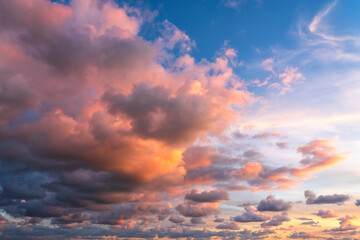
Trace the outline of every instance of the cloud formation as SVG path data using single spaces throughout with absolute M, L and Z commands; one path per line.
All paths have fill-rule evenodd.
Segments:
M 333 210 L 320 210 L 316 213 L 313 214 L 316 215 L 322 218 L 331 218 L 336 217 L 336 215 Z
M 306 190 L 304 193 L 306 200 L 306 204 L 339 204 L 344 202 L 350 199 L 350 196 L 348 195 L 342 194 L 324 195 L 316 196 L 315 193 L 309 190 Z
M 191 192 L 185 195 L 185 199 L 194 201 L 195 202 L 218 202 L 220 201 L 229 200 L 229 196 L 227 192 L 225 191 L 215 191 L 217 190 L 211 191 L 205 191 L 198 193 L 198 191 L 194 189 Z
M 257 210 L 260 211 L 288 211 L 290 208 L 291 210 L 292 204 L 289 202 L 284 201 L 286 200 L 280 199 L 274 199 L 276 198 L 272 195 L 270 195 L 265 199 L 260 201 L 259 205 L 257 206 Z
M 267 220 L 271 218 L 269 215 L 258 212 L 255 207 L 251 206 L 245 206 L 244 209 L 245 210 L 242 214 L 235 217 L 231 217 L 231 220 L 237 222 L 262 222 Z

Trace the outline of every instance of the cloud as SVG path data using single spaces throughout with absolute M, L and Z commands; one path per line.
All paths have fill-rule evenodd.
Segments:
M 265 199 L 260 201 L 259 205 L 257 206 L 257 210 L 260 211 L 288 211 L 290 208 L 291 210 L 292 204 L 289 202 L 284 201 L 286 200 L 280 199 L 274 199 L 276 198 L 272 195 L 270 195 Z
M 231 222 L 227 223 L 221 224 L 215 227 L 218 229 L 222 229 L 233 230 L 238 230 L 239 228 L 238 224 L 235 222 Z
M 360 206 L 360 200 L 359 199 L 355 201 L 355 204 L 356 206 Z
M 316 215 L 322 218 L 331 218 L 336 217 L 336 216 L 333 210 L 320 210 L 316 213 L 313 214 Z
M 243 0 L 222 0 L 222 4 L 227 7 L 232 8 L 238 8 L 244 4 L 246 2 Z
M 339 221 L 340 227 L 331 229 L 332 232 L 340 232 L 354 230 L 358 228 L 359 227 L 351 224 L 351 220 L 355 218 L 355 217 L 350 216 L 346 215 L 347 216 L 338 219 Z
M 195 202 L 217 202 L 227 200 L 229 199 L 229 196 L 227 192 L 225 191 L 215 191 L 217 190 L 211 191 L 204 191 L 200 193 L 198 193 L 198 191 L 194 189 L 191 192 L 185 195 L 185 199 L 194 201 Z
M 264 214 L 257 211 L 255 207 L 251 206 L 247 206 L 243 208 L 246 210 L 242 214 L 235 217 L 231 217 L 231 220 L 237 222 L 262 222 L 267 220 L 271 218 L 269 215 Z
M 276 145 L 278 148 L 283 149 L 288 148 L 288 143 L 286 142 L 277 142 Z
M 267 71 L 269 71 L 273 73 L 274 74 L 275 74 L 274 70 L 273 67 L 274 69 L 273 63 L 274 65 L 274 58 L 267 58 L 269 59 L 265 59 L 262 63 L 263 64 L 261 64 L 263 68 Z
M 309 239 L 317 237 L 313 234 L 305 232 L 296 232 L 294 233 L 289 236 L 288 237 L 288 238 L 295 239 Z
M 277 132 L 261 132 L 256 134 L 251 138 L 256 139 L 266 139 L 270 137 L 276 137 L 281 136 L 281 133 Z
M 223 218 L 216 217 L 214 220 L 214 222 L 223 222 L 226 220 Z
M 171 216 L 168 220 L 174 223 L 181 223 L 185 221 L 185 218 L 182 217 L 177 215 L 171 215 Z
M 210 203 L 199 203 L 195 204 L 187 202 L 188 203 L 179 204 L 176 208 L 177 211 L 181 214 L 186 217 L 191 217 L 195 218 L 200 217 L 205 217 L 211 215 L 213 215 L 219 213 L 218 204 Z
M 308 221 L 306 221 L 301 223 L 301 225 L 308 225 L 312 227 L 321 227 L 319 224 L 319 222 L 316 222 L 312 220 Z
M 255 99 L 233 70 L 230 59 L 235 51 L 226 50 L 211 62 L 205 61 L 197 62 L 188 53 L 196 44 L 186 34 L 166 20 L 160 27 L 161 38 L 153 41 L 144 39 L 139 33 L 149 13 L 126 5 L 119 5 L 113 1 L 75 0 L 65 4 L 42 0 L 28 1 L 24 0 L 17 2 L 0 2 L 0 50 L 2 54 L 0 66 L 0 205 L 2 210 L 12 217 L 23 219 L 21 235 L 38 225 L 43 235 L 49 227 L 41 224 L 46 218 L 50 226 L 68 229 L 82 227 L 93 229 L 106 225 L 129 230 L 128 234 L 141 235 L 138 227 L 165 220 L 176 222 L 181 221 L 173 211 L 177 210 L 183 215 L 189 217 L 200 217 L 220 213 L 217 202 L 229 199 L 226 191 L 193 192 L 187 197 L 198 204 L 185 203 L 173 208 L 174 200 L 196 186 L 190 180 L 204 179 L 203 172 L 212 172 L 211 179 L 231 179 L 232 166 L 216 171 L 219 164 L 231 165 L 241 162 L 240 158 L 218 153 L 211 147 L 189 147 L 198 139 L 204 139 L 207 135 L 220 136 L 223 130 L 238 119 L 240 110 Z M 209 167 L 206 171 L 199 167 Z
M 205 224 L 205 223 L 202 219 L 201 217 L 192 217 L 190 221 L 192 224 Z
M 314 192 L 310 191 L 311 190 L 307 190 L 304 192 L 306 200 L 306 204 L 339 204 L 344 202 L 350 199 L 350 197 L 349 195 L 341 194 L 325 195 L 321 195 L 317 197 Z
M 191 40 L 189 36 L 187 34 L 180 30 L 173 24 L 167 20 L 166 20 L 162 23 L 164 28 L 161 32 L 162 37 L 157 40 L 160 45 L 162 45 L 163 48 L 167 48 L 171 50 L 175 48 L 175 47 L 179 47 L 180 51 L 183 52 L 188 52 L 192 50 L 196 45 L 195 41 Z
M 297 151 L 303 155 L 303 159 L 299 162 L 302 164 L 302 168 L 298 169 L 294 169 L 293 173 L 297 176 L 301 176 L 305 175 L 309 172 L 315 171 L 319 169 L 333 165 L 345 159 L 344 155 L 341 153 L 339 153 L 337 148 L 333 146 L 334 140 L 319 139 L 309 142 L 308 144 L 298 147 Z
M 272 216 L 272 218 L 268 221 L 264 222 L 260 225 L 262 228 L 266 228 L 278 226 L 282 225 L 283 222 L 287 222 L 290 221 L 290 218 L 288 217 L 286 212 L 281 213 L 283 214 L 279 214 Z

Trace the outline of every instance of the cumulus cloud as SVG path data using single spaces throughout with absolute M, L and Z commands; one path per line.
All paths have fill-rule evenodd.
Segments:
M 304 193 L 306 200 L 306 204 L 339 204 L 344 202 L 350 199 L 350 196 L 348 195 L 342 194 L 324 195 L 316 196 L 315 193 L 309 190 L 306 190 Z
M 181 223 L 185 221 L 185 218 L 182 217 L 177 215 L 171 215 L 171 216 L 168 220 L 174 223 Z
M 345 215 L 347 216 L 338 219 L 339 221 L 340 226 L 338 228 L 334 228 L 330 230 L 333 232 L 340 232 L 354 230 L 358 228 L 358 226 L 352 225 L 351 220 L 356 218 L 356 217 Z
M 195 187 L 186 187 L 191 176 L 201 176 L 186 170 L 227 162 L 239 162 L 239 158 L 231 157 L 224 158 L 211 148 L 195 148 L 198 153 L 188 148 L 197 138 L 203 138 L 209 133 L 217 136 L 231 123 L 237 120 L 241 108 L 254 101 L 253 94 L 247 91 L 240 78 L 233 72 L 229 58 L 234 56 L 230 50 L 216 57 L 213 62 L 197 62 L 187 53 L 196 45 L 192 39 L 168 21 L 164 21 L 159 28 L 162 37 L 154 41 L 146 40 L 138 34 L 149 13 L 126 5 L 119 5 L 113 1 L 73 0 L 66 4 L 42 0 L 0 2 L 0 49 L 2 53 L 0 65 L 0 208 L 12 217 L 27 219 L 21 226 L 29 232 L 29 228 L 38 225 L 46 229 L 41 223 L 45 218 L 52 225 L 70 229 L 80 226 L 111 225 L 115 228 L 130 229 L 164 220 L 180 223 L 183 218 L 175 214 L 175 210 L 188 217 L 194 217 L 193 222 L 199 217 L 220 213 L 217 202 L 229 199 L 226 191 L 192 192 L 187 197 L 198 204 L 181 204 L 174 210 L 170 201 Z M 229 176 L 233 169 L 229 168 L 224 175 Z M 203 155 L 203 160 L 190 158 Z M 173 56 L 170 51 L 178 51 Z
M 282 225 L 283 222 L 287 222 L 291 220 L 290 219 L 285 211 L 281 214 L 277 214 L 273 216 L 272 217 L 269 221 L 263 222 L 261 225 L 261 227 L 266 228 L 278 226 Z
M 357 206 L 360 206 L 360 199 L 357 199 L 355 202 L 356 207 Z
M 322 218 L 331 218 L 336 217 L 336 215 L 333 210 L 320 210 L 316 213 L 313 214 L 316 215 Z
M 208 203 L 202 203 L 194 204 L 190 202 L 185 202 L 187 203 L 180 204 L 176 206 L 176 210 L 181 214 L 186 217 L 195 217 L 193 218 L 200 217 L 204 217 L 215 214 L 219 213 L 218 204 Z
M 236 230 L 240 229 L 239 228 L 238 224 L 235 222 L 231 222 L 227 223 L 224 223 L 217 226 L 215 227 L 218 229 Z
M 288 237 L 288 238 L 293 239 L 308 239 L 315 238 L 315 235 L 310 233 L 304 232 L 295 232 L 289 236 Z
M 262 222 L 267 220 L 271 218 L 269 215 L 258 212 L 255 207 L 251 206 L 247 206 L 243 208 L 246 210 L 242 214 L 235 217 L 231 217 L 231 220 L 237 222 Z
M 211 191 L 204 191 L 199 193 L 197 190 L 193 189 L 191 192 L 185 195 L 185 199 L 194 201 L 195 202 L 217 202 L 227 200 L 229 199 L 229 196 L 227 192 L 225 191 L 215 191 L 217 190 Z
M 192 217 L 190 221 L 192 224 L 205 224 L 205 223 L 202 219 L 201 217 Z
M 291 210 L 292 204 L 289 202 L 284 201 L 286 200 L 280 199 L 274 199 L 276 198 L 272 195 L 270 195 L 265 199 L 260 201 L 259 205 L 257 206 L 257 210 L 260 211 L 288 211 L 290 208 Z

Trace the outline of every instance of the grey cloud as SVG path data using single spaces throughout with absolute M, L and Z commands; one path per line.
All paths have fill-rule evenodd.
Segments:
M 171 216 L 168 220 L 174 223 L 181 223 L 185 221 L 185 218 L 182 217 L 177 215 L 171 215 Z
M 306 204 L 337 204 L 342 203 L 350 199 L 350 197 L 349 195 L 341 194 L 325 195 L 321 195 L 317 197 L 314 192 L 310 191 L 311 190 L 306 190 L 304 194 L 306 199 Z
M 223 229 L 234 230 L 238 230 L 239 228 L 238 224 L 235 222 L 230 222 L 228 223 L 224 223 L 217 226 L 215 227 L 218 229 Z
M 192 217 L 190 221 L 192 224 L 205 224 L 205 223 L 202 219 L 201 217 Z
M 256 211 L 256 209 L 252 206 L 246 206 L 245 208 L 244 206 L 245 212 L 242 213 L 244 214 L 234 217 L 232 217 L 231 220 L 237 222 L 262 222 L 270 219 L 270 216 Z
M 194 201 L 195 202 L 217 202 L 230 199 L 229 198 L 229 194 L 225 191 L 216 191 L 218 190 L 210 191 L 204 191 L 200 193 L 198 193 L 198 191 L 194 189 L 190 192 L 191 193 L 186 194 L 185 199 Z
M 269 195 L 266 199 L 260 201 L 259 205 L 257 206 L 257 210 L 260 211 L 288 211 L 292 206 L 291 202 L 286 202 L 285 200 L 281 199 L 275 199 L 273 195 Z
M 286 212 L 281 213 L 283 214 L 278 214 L 273 216 L 270 220 L 261 224 L 261 227 L 265 228 L 270 227 L 280 226 L 284 222 L 290 221 L 290 218 L 288 217 Z
M 217 206 L 211 205 L 204 203 L 196 204 L 186 203 L 182 203 L 184 204 L 179 204 L 176 208 L 183 216 L 188 217 L 203 217 L 219 213 L 219 210 Z

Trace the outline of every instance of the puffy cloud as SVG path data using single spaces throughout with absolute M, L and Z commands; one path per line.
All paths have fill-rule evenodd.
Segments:
M 181 223 L 185 221 L 185 218 L 182 217 L 177 215 L 172 215 L 168 220 L 174 223 Z
M 293 239 L 308 239 L 315 238 L 315 235 L 311 234 L 312 233 L 302 232 L 296 232 L 294 233 L 289 236 L 288 237 L 288 238 Z
M 283 214 L 279 214 L 272 216 L 272 217 L 269 221 L 263 222 L 261 225 L 261 227 L 265 228 L 278 226 L 282 225 L 283 222 L 287 222 L 290 221 L 290 218 L 288 217 L 286 212 L 281 213 Z
M 42 0 L 30 1 L 23 0 L 15 2 L 0 2 L 0 49 L 3 54 L 0 63 L 0 112 L 1 116 L 0 125 L 1 207 L 13 217 L 50 218 L 52 224 L 66 226 L 89 223 L 130 226 L 135 218 L 141 222 L 153 221 L 151 215 L 161 220 L 171 215 L 171 206 L 164 206 L 158 202 L 168 201 L 172 194 L 179 195 L 179 187 L 185 184 L 184 177 L 189 169 L 197 167 L 200 161 L 188 159 L 191 148 L 185 151 L 198 137 L 204 137 L 207 133 L 220 134 L 227 125 L 236 120 L 240 108 L 253 101 L 253 97 L 233 72 L 229 62 L 230 52 L 223 56 L 218 56 L 213 63 L 205 61 L 198 63 L 188 54 L 181 55 L 169 60 L 167 54 L 178 46 L 186 51 L 195 44 L 189 37 L 167 21 L 161 27 L 162 39 L 154 42 L 145 40 L 138 35 L 145 17 L 142 11 L 125 5 L 121 6 L 112 1 L 80 0 L 70 1 L 69 5 Z M 206 165 L 209 153 L 210 164 L 224 160 L 209 148 L 202 166 Z M 209 205 L 200 215 L 208 211 L 216 213 L 219 206 Z M 228 195 L 222 191 L 219 199 L 226 200 Z M 108 212 L 114 208 L 119 216 L 113 216 Z M 214 200 L 209 194 L 199 195 Z M 233 163 L 239 159 L 229 158 Z M 128 211 L 122 210 L 127 205 Z
M 268 215 L 258 212 L 255 207 L 251 206 L 247 206 L 243 208 L 246 210 L 242 214 L 235 217 L 232 217 L 231 220 L 237 222 L 262 222 L 270 219 L 272 217 Z
M 347 216 L 338 219 L 339 221 L 340 227 L 331 229 L 332 232 L 340 232 L 354 230 L 358 228 L 358 226 L 352 225 L 351 222 L 352 219 L 354 219 L 356 218 L 351 216 L 345 215 Z
M 205 224 L 205 223 L 202 219 L 201 217 L 192 217 L 190 221 L 192 224 Z
M 117 94 L 107 93 L 103 99 L 108 103 L 110 113 L 117 115 L 124 114 L 131 119 L 130 123 L 134 132 L 141 137 L 147 139 L 154 139 L 163 141 L 171 144 L 175 144 L 193 141 L 198 135 L 212 128 L 217 121 L 221 117 L 212 111 L 213 107 L 204 97 L 195 95 L 185 96 L 171 97 L 171 92 L 167 89 L 161 86 L 150 87 L 146 84 L 135 85 L 132 91 L 131 95 L 125 96 L 122 94 Z
M 195 202 L 217 202 L 227 200 L 229 199 L 229 196 L 227 192 L 225 191 L 215 191 L 217 190 L 211 191 L 205 191 L 198 193 L 198 191 L 194 189 L 191 192 L 185 195 L 185 199 L 194 201 Z
M 320 210 L 316 213 L 313 214 L 316 215 L 322 218 L 331 218 L 336 217 L 336 215 L 333 210 Z
M 251 160 L 255 160 L 262 159 L 264 157 L 262 153 L 255 149 L 252 149 L 248 150 L 243 153 L 243 157 Z
M 216 217 L 214 220 L 214 222 L 223 222 L 226 220 L 223 218 Z
M 312 227 L 321 227 L 319 224 L 319 222 L 316 222 L 312 220 L 308 221 L 306 221 L 301 223 L 301 225 L 308 225 Z
M 194 204 L 190 202 L 185 202 L 187 203 L 180 204 L 176 206 L 176 210 L 181 214 L 186 217 L 204 217 L 215 214 L 219 213 L 218 204 L 214 203 L 200 203 Z
M 335 203 L 339 204 L 344 202 L 350 199 L 350 197 L 349 195 L 341 194 L 325 195 L 321 195 L 317 197 L 314 192 L 310 191 L 311 190 L 306 190 L 304 193 L 306 200 L 306 204 L 335 204 Z
M 291 210 L 292 204 L 289 202 L 284 201 L 286 200 L 280 199 L 274 199 L 276 198 L 272 195 L 270 195 L 265 199 L 260 201 L 259 205 L 257 206 L 257 210 L 260 211 L 288 211 L 290 208 Z
M 355 201 L 355 205 L 358 206 L 360 206 L 360 199 L 359 199 Z
M 223 229 L 234 230 L 238 230 L 239 228 L 238 224 L 235 222 L 230 222 L 228 223 L 224 223 L 217 226 L 215 227 L 218 229 Z

